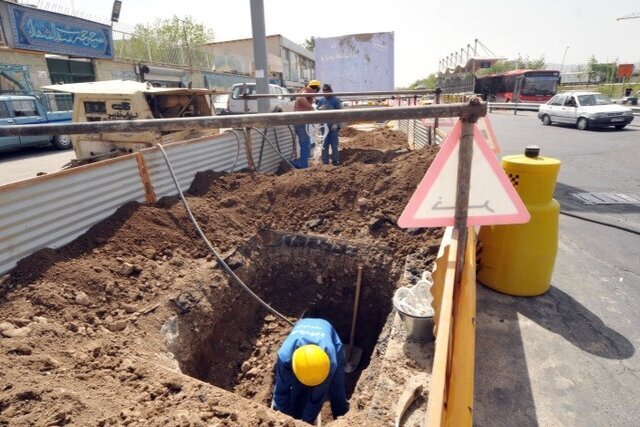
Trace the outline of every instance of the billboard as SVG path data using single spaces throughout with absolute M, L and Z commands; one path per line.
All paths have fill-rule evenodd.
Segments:
M 634 68 L 634 64 L 619 64 L 618 66 L 617 73 L 617 77 L 622 78 L 628 78 L 632 77 Z
M 7 44 L 14 48 L 82 57 L 93 58 L 113 58 L 112 47 L 112 35 L 110 26 L 78 18 L 11 3 L 0 1 L 0 13 Z
M 322 82 L 331 84 L 335 92 L 368 91 L 386 91 L 394 89 L 394 32 L 389 32 L 380 33 L 358 34 L 327 38 L 317 38 L 315 44 L 316 78 Z

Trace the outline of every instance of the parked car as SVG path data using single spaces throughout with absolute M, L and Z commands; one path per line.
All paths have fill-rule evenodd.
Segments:
M 42 102 L 38 97 L 30 95 L 0 95 L 0 126 L 13 125 L 41 124 L 48 123 L 71 122 L 72 112 L 68 111 L 48 112 Z M 0 151 L 5 150 L 39 145 L 52 144 L 56 149 L 64 150 L 72 148 L 72 141 L 70 137 L 66 135 L 55 136 L 51 135 L 39 135 L 37 136 L 10 136 L 0 137 Z
M 258 113 L 257 99 L 247 100 L 245 110 L 245 101 L 243 95 L 245 88 L 248 95 L 252 95 L 256 94 L 256 83 L 241 83 L 233 85 L 229 98 L 228 107 L 228 112 L 232 114 Z M 270 94 L 282 95 L 275 98 L 270 98 L 270 111 L 275 112 L 289 112 L 293 111 L 294 101 L 286 88 L 273 84 L 269 84 L 269 90 Z
M 214 108 L 216 116 L 217 115 L 223 115 L 228 113 L 229 94 L 219 94 L 221 95 L 216 95 L 213 99 Z
M 617 129 L 622 129 L 634 120 L 633 112 L 630 108 L 615 104 L 609 97 L 597 92 L 576 92 L 559 93 L 545 104 L 540 105 L 538 117 L 545 126 L 554 123 L 563 123 L 574 124 L 581 130 L 598 127 L 613 126 Z

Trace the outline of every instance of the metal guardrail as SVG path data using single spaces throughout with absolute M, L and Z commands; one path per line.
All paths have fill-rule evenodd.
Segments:
M 481 102 L 475 103 L 441 104 L 437 105 L 385 108 L 374 108 L 351 110 L 331 110 L 307 112 L 255 114 L 207 117 L 154 119 L 123 121 L 83 122 L 52 124 L 30 125 L 23 126 L 15 125 L 0 127 L 0 136 L 45 135 L 60 135 L 108 132 L 174 131 L 188 129 L 256 127 L 318 123 L 331 123 L 357 121 L 369 121 L 445 117 L 459 117 L 463 119 L 472 119 L 472 121 L 487 114 L 487 105 Z
M 496 102 L 491 102 L 487 103 L 489 112 L 491 112 L 494 110 L 503 110 L 526 111 L 539 111 L 540 104 L 525 103 L 521 103 L 503 102 L 502 103 Z

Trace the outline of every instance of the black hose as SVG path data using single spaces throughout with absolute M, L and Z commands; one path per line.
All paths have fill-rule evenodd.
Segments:
M 263 141 L 266 140 L 269 144 L 276 152 L 292 169 L 297 170 L 291 163 L 290 161 L 286 159 L 282 153 L 276 148 L 265 134 L 260 130 L 256 128 L 253 128 L 254 130 L 263 136 Z
M 640 231 L 635 230 L 621 226 L 602 221 L 597 220 L 582 216 L 574 214 L 569 213 L 561 210 L 560 213 L 561 214 L 578 219 L 610 227 L 631 233 L 633 234 L 640 235 Z
M 156 144 L 162 153 L 176 188 L 185 208 L 195 228 L 202 239 L 203 239 L 210 251 L 216 258 L 222 269 L 239 285 L 251 296 L 255 299 L 265 308 L 284 321 L 292 327 L 293 323 L 280 313 L 265 302 L 257 295 L 245 284 L 241 280 L 226 263 L 223 259 L 217 252 L 213 246 L 207 238 L 197 222 L 184 196 L 167 155 L 161 144 Z
M 233 172 L 236 166 L 239 159 L 240 150 L 240 146 L 241 142 L 240 137 L 237 131 L 231 128 L 230 132 L 231 132 L 236 136 L 237 140 L 237 147 L 236 156 L 234 160 L 234 162 L 229 172 Z

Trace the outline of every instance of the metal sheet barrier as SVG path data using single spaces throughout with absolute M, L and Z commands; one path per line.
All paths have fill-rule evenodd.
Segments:
M 43 248 L 58 248 L 70 242 L 87 231 L 93 225 L 112 215 L 122 205 L 131 201 L 143 203 L 147 200 L 136 153 L 55 173 L 20 182 L 0 186 L 0 275 L 15 267 L 18 261 Z M 181 187 L 187 189 L 197 172 L 206 170 L 229 171 L 235 162 L 235 171 L 247 167 L 244 133 L 240 130 L 240 145 L 234 133 L 229 133 L 166 145 L 165 148 L 176 171 Z M 149 181 L 157 198 L 177 194 L 161 154 L 157 148 L 149 148 L 141 151 L 145 161 Z M 259 153 L 262 149 L 260 171 L 271 172 L 276 170 L 282 159 L 257 131 L 252 131 L 253 155 L 257 166 Z M 293 155 L 293 138 L 288 126 L 269 128 L 267 134 L 274 145 L 278 144 L 284 156 L 290 159 Z
M 432 144 L 435 144 L 441 139 L 438 137 L 432 140 L 429 139 L 430 128 L 426 126 L 419 120 L 412 119 L 414 120 L 399 120 L 398 125 L 399 130 L 407 135 L 408 145 L 415 150 L 427 147 Z

